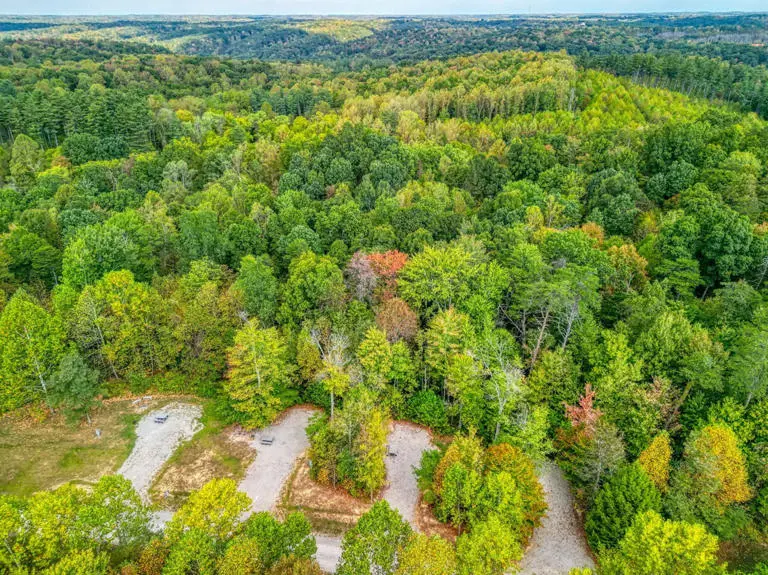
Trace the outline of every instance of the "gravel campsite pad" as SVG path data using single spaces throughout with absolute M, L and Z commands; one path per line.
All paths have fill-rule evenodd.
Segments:
M 417 483 L 415 472 L 420 466 L 422 454 L 425 450 L 433 449 L 429 433 L 424 429 L 416 426 L 397 422 L 388 437 L 389 454 L 386 458 L 387 479 L 388 483 L 382 497 L 394 508 L 398 510 L 405 520 L 413 525 L 420 494 Z
M 136 442 L 130 455 L 117 472 L 130 480 L 141 497 L 146 500 L 151 483 L 164 464 L 182 442 L 190 439 L 201 428 L 200 419 L 203 409 L 198 405 L 175 402 L 149 413 L 142 418 L 136 428 Z M 156 417 L 167 414 L 167 421 L 157 424 Z
M 572 568 L 594 567 L 594 563 L 588 549 L 583 530 L 575 514 L 569 484 L 561 469 L 553 463 L 545 463 L 540 470 L 540 480 L 545 492 L 548 509 L 540 527 L 535 530 L 529 547 L 519 565 L 520 575 L 567 575 Z
M 303 408 L 296 408 L 286 412 L 279 421 L 255 434 L 254 445 L 257 451 L 256 458 L 247 470 L 246 475 L 240 484 L 239 489 L 247 494 L 253 501 L 252 511 L 270 511 L 276 506 L 283 485 L 293 469 L 296 459 L 310 446 L 305 430 L 314 410 Z M 262 440 L 272 440 L 271 444 L 265 445 Z
M 335 572 L 341 557 L 341 547 L 342 537 L 315 534 L 317 549 L 315 557 L 320 567 L 324 572 L 331 573 Z

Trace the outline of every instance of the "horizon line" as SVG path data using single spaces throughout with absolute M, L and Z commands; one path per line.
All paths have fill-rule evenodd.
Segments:
M 360 12 L 298 13 L 249 13 L 243 12 L 221 13 L 148 12 L 126 13 L 71 12 L 51 13 L 0 13 L 0 18 L 57 18 L 80 17 L 105 18 L 157 17 L 218 18 L 238 17 L 251 18 L 301 18 L 305 17 L 322 18 L 352 17 L 365 18 L 397 18 L 414 17 L 427 18 L 450 17 L 472 17 L 476 18 L 493 17 L 518 17 L 523 16 L 534 17 L 568 16 L 605 16 L 662 15 L 691 15 L 768 15 L 768 11 L 737 10 L 721 11 L 704 10 L 698 11 L 682 10 L 654 11 L 636 10 L 638 11 L 604 12 L 586 12 L 559 11 L 535 13 L 523 11 L 476 13 L 471 12 L 401 13 L 364 13 Z

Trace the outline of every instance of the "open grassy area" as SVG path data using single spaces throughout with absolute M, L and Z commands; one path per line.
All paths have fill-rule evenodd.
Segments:
M 203 407 L 202 428 L 191 440 L 181 445 L 166 463 L 156 478 L 150 490 L 150 497 L 153 502 L 164 508 L 176 509 L 185 501 L 191 492 L 200 488 L 212 478 L 229 478 L 239 481 L 256 455 L 256 450 L 250 445 L 250 435 L 241 433 L 233 426 L 227 426 L 215 416 L 212 402 L 206 402 Z
M 69 425 L 61 414 L 54 414 L 44 421 L 37 422 L 19 412 L 2 416 L 0 422 L 0 493 L 27 495 L 40 490 L 49 489 L 70 481 L 88 484 L 95 481 L 102 475 L 115 472 L 130 452 L 133 445 L 135 425 L 141 415 L 129 399 L 108 401 L 92 412 L 92 424 Z M 149 401 L 149 409 L 160 404 L 160 400 Z M 96 429 L 101 430 L 101 437 L 96 437 Z

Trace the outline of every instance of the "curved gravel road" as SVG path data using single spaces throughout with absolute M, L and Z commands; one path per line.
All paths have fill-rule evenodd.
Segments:
M 415 512 L 419 499 L 419 492 L 415 470 L 420 467 L 422 454 L 425 450 L 433 449 L 429 433 L 425 429 L 405 423 L 395 422 L 387 440 L 390 452 L 395 454 L 386 458 L 387 480 L 388 484 L 383 493 L 383 497 L 393 508 L 398 510 L 405 520 L 413 525 L 415 518 Z
M 594 562 L 591 556 L 585 539 L 583 530 L 574 511 L 573 502 L 569 484 L 562 471 L 555 463 L 547 462 L 541 466 L 539 479 L 544 489 L 548 506 L 548 511 L 541 524 L 534 532 L 531 543 L 519 565 L 519 575 L 567 575 L 572 568 L 595 567 Z
M 252 511 L 271 511 L 277 503 L 283 484 L 290 475 L 294 467 L 296 459 L 309 447 L 309 441 L 305 431 L 310 418 L 316 411 L 308 408 L 295 408 L 290 410 L 277 422 L 257 432 L 252 443 L 258 454 L 247 470 L 246 474 L 239 486 L 239 490 L 244 492 L 252 499 Z M 261 445 L 261 438 L 271 437 L 275 441 L 270 445 Z
M 149 489 L 154 478 L 168 459 L 182 442 L 190 439 L 202 427 L 199 421 L 202 414 L 201 405 L 174 402 L 164 407 L 151 411 L 140 420 L 136 429 L 136 439 L 133 450 L 117 472 L 131 481 L 134 487 L 143 500 L 147 501 Z M 155 423 L 154 418 L 161 413 L 169 416 L 165 423 Z

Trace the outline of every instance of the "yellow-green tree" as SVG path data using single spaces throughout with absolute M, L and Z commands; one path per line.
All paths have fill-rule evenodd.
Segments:
M 429 537 L 421 533 L 414 533 L 399 556 L 399 565 L 394 575 L 454 575 L 456 571 L 456 556 L 454 547 L 449 541 L 438 536 Z
M 651 480 L 661 492 L 665 492 L 668 488 L 670 468 L 670 462 L 672 453 L 669 436 L 666 432 L 662 432 L 653 439 L 646 449 L 642 451 L 638 458 L 637 462 L 643 469 Z
M 605 553 L 600 559 L 601 572 L 605 575 L 720 575 L 726 572 L 725 567 L 717 563 L 718 540 L 701 525 L 682 522 L 664 520 L 657 512 L 649 511 L 638 516 L 616 549 Z
M 692 437 L 686 449 L 686 457 L 699 457 L 707 459 L 713 473 L 719 484 L 719 488 L 715 494 L 716 499 L 723 505 L 744 502 L 753 497 L 748 482 L 748 477 L 745 457 L 739 447 L 737 437 L 730 427 L 720 424 L 713 424 L 703 428 Z
M 222 542 L 227 540 L 235 534 L 241 522 L 241 515 L 251 506 L 251 500 L 246 494 L 238 491 L 236 483 L 230 479 L 213 479 L 206 484 L 198 491 L 192 493 L 187 501 L 176 513 L 165 529 L 166 538 L 170 541 L 177 541 L 187 532 L 196 531 L 201 533 L 211 540 Z
M 379 388 L 383 386 L 387 379 L 392 367 L 392 349 L 385 332 L 376 328 L 370 328 L 367 332 L 357 351 L 358 358 L 368 380 L 374 387 Z
M 233 347 L 228 350 L 227 355 L 228 369 L 224 387 L 233 409 L 239 416 L 243 424 L 249 427 L 259 427 L 271 422 L 281 409 L 282 403 L 277 394 L 280 387 L 288 382 L 288 365 L 286 359 L 286 346 L 283 338 L 275 328 L 260 329 L 256 319 L 252 319 L 236 333 Z

